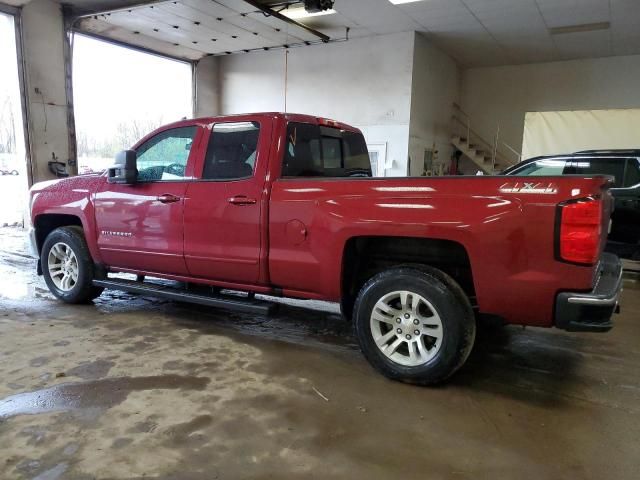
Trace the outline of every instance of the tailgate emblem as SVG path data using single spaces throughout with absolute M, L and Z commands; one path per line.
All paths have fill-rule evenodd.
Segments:
M 559 191 L 557 185 L 553 183 L 541 182 L 515 182 L 513 183 L 509 182 L 502 185 L 498 190 L 502 193 L 520 193 L 543 194 L 555 194 Z

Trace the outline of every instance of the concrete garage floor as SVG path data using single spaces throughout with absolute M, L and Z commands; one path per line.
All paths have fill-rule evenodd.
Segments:
M 34 277 L 32 260 L 26 257 L 24 234 L 18 229 L 0 229 L 0 478 L 71 479 L 110 478 L 213 479 L 234 478 L 368 478 L 491 479 L 499 478 L 572 479 L 637 479 L 640 466 L 640 285 L 636 278 L 628 277 L 615 330 L 607 334 L 569 334 L 553 330 L 510 328 L 481 333 L 467 366 L 447 385 L 439 388 L 421 388 L 388 381 L 373 371 L 355 348 L 349 329 L 337 314 L 285 306 L 272 318 L 242 315 L 115 293 L 107 293 L 90 306 L 67 306 L 52 300 L 41 278 Z

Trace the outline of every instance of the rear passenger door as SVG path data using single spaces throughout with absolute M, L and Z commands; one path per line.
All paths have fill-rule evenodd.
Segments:
M 281 198 L 271 195 L 269 217 L 269 269 L 271 283 L 296 292 L 321 292 L 329 287 L 323 284 L 327 271 L 336 259 L 329 259 L 331 248 L 324 241 L 341 221 L 339 214 L 332 218 L 325 216 L 333 207 L 319 208 L 319 202 L 333 203 L 338 206 L 337 200 L 328 200 L 324 194 L 327 183 L 323 179 L 334 179 L 360 177 L 372 177 L 368 151 L 363 136 L 359 133 L 344 129 L 309 123 L 289 122 L 287 126 L 285 152 L 283 156 L 281 178 L 274 183 L 274 191 L 286 192 Z M 351 182 L 345 182 L 347 189 Z
M 263 231 L 263 217 L 267 208 L 264 188 L 271 141 L 271 122 L 264 119 L 215 123 L 209 127 L 208 147 L 204 158 L 196 168 L 197 179 L 188 186 L 185 199 L 184 218 L 184 252 L 187 269 L 192 276 L 236 284 L 260 284 L 260 269 L 264 238 Z

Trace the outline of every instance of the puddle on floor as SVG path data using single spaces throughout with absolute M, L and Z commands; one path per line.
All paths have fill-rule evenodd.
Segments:
M 13 395 L 0 400 L 0 421 L 19 415 L 29 415 L 58 412 L 64 412 L 80 410 L 92 410 L 99 413 L 123 402 L 132 391 L 173 389 L 194 390 L 203 390 L 210 381 L 208 377 L 198 377 L 174 375 L 162 375 L 160 376 L 132 377 L 118 377 L 86 382 L 60 384 L 49 388 Z

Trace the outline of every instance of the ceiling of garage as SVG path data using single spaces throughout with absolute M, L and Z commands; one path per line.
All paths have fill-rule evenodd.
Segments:
M 640 2 L 636 0 L 425 0 L 393 6 L 388 0 L 336 0 L 337 14 L 311 18 L 308 23 L 323 31 L 329 27 L 335 28 L 345 24 L 358 27 L 351 32 L 355 35 L 381 34 L 415 29 L 426 33 L 438 46 L 467 67 L 526 63 L 640 53 Z M 584 26 L 584 30 L 572 33 L 552 34 L 553 27 Z M 605 25 L 584 25 L 607 22 L 609 28 L 597 30 Z
M 414 30 L 426 33 L 432 41 L 466 67 L 516 64 L 640 53 L 640 2 L 636 0 L 424 0 L 394 5 L 388 0 L 336 0 L 334 14 L 298 19 L 303 23 L 334 38 L 343 38 L 348 26 L 350 38 Z M 174 0 L 116 11 L 107 16 L 91 17 L 83 20 L 79 29 L 185 59 L 197 59 L 207 54 L 217 54 L 319 40 L 304 30 L 260 13 L 242 0 Z M 139 4 L 141 0 L 67 0 L 69 4 L 81 11 L 101 11 Z M 266 4 L 271 0 L 259 0 Z
M 140 6 L 134 6 L 98 15 L 92 15 L 79 21 L 78 28 L 83 31 L 116 39 L 180 57 L 196 60 L 206 55 L 228 54 L 254 50 L 275 48 L 293 44 L 302 44 L 321 41 L 318 36 L 300 27 L 272 16 L 268 16 L 243 0 L 168 0 Z

